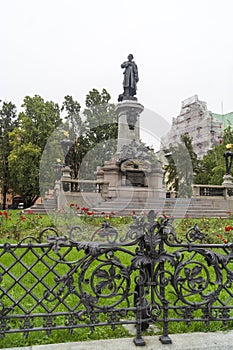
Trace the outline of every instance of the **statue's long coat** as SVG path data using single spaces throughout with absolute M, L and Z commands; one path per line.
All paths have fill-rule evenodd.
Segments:
M 130 66 L 128 61 L 123 63 L 122 62 L 121 68 L 125 68 L 125 71 L 122 73 L 124 74 L 123 87 L 126 88 L 128 87 L 134 90 L 134 94 L 136 94 L 136 90 L 137 88 L 136 84 L 138 81 L 138 73 L 137 64 L 136 66 L 135 62 L 131 62 L 131 64 Z

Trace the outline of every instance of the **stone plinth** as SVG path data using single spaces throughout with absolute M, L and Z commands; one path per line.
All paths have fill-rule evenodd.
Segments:
M 155 165 L 152 166 L 149 162 L 141 159 L 130 159 L 120 164 L 117 160 L 106 161 L 101 169 L 98 169 L 97 175 L 102 177 L 100 178 L 109 184 L 108 191 L 107 191 L 101 195 L 107 199 L 122 198 L 137 199 L 140 201 L 149 198 L 165 198 L 165 189 L 163 185 L 163 176 L 164 172 L 159 162 Z
M 132 100 L 125 100 L 117 105 L 116 110 L 118 117 L 118 136 L 117 153 L 119 153 L 122 147 L 122 146 L 130 144 L 132 140 L 139 141 L 140 139 L 140 115 L 144 108 L 141 104 L 136 101 Z
M 222 185 L 226 186 L 226 187 L 230 186 L 228 187 L 233 187 L 233 177 L 229 174 L 227 174 L 223 176 L 223 181 Z
M 120 169 L 117 161 L 115 160 L 111 160 L 109 161 L 105 161 L 102 170 L 104 174 L 104 181 L 108 182 L 109 183 L 108 192 L 104 194 L 103 195 L 104 198 L 106 196 L 110 198 L 114 198 L 117 196 L 116 192 L 116 188 L 118 187 L 121 182 L 121 178 Z
M 163 193 L 166 193 L 164 192 L 163 183 L 164 171 L 160 163 L 158 162 L 152 169 L 152 171 L 147 175 L 148 181 L 148 187 L 151 189 L 162 190 Z M 160 164 L 160 166 L 158 165 Z

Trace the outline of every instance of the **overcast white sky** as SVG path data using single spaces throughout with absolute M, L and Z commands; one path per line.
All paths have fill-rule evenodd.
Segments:
M 83 105 L 87 93 L 93 88 L 101 89 L 106 88 L 112 97 L 112 102 L 117 102 L 117 97 L 122 91 L 123 70 L 119 67 L 129 53 L 133 54 L 139 70 L 138 99 L 144 106 L 158 113 L 169 122 L 180 112 L 181 101 L 195 94 L 202 100 L 207 102 L 208 109 L 220 114 L 222 101 L 224 113 L 233 111 L 233 0 L 132 0 L 121 0 L 0 0 L 0 26 L 0 99 L 14 102 L 19 107 L 26 95 L 40 94 L 44 99 L 60 103 L 65 95 L 70 94 Z

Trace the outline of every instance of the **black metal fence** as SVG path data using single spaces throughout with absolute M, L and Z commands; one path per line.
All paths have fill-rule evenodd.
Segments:
M 85 242 L 80 238 L 82 234 L 80 227 L 73 227 L 68 236 L 59 236 L 55 228 L 45 228 L 38 238 L 29 237 L 16 244 L 7 243 L 0 245 L 0 336 L 21 332 L 26 336 L 35 331 L 45 331 L 48 335 L 54 330 L 67 329 L 71 334 L 74 329 L 88 327 L 93 331 L 99 326 L 109 326 L 113 328 L 122 324 L 135 324 L 137 332 L 134 342 L 137 345 L 145 345 L 141 332 L 151 323 L 161 322 L 162 328 L 161 342 L 165 344 L 171 343 L 168 330 L 170 322 L 185 322 L 189 324 L 200 320 L 207 325 L 212 321 L 227 323 L 233 319 L 233 243 L 223 244 L 204 244 L 204 235 L 196 226 L 187 232 L 183 242 L 178 238 L 169 219 L 157 216 L 152 210 L 146 217 L 136 218 L 125 235 L 105 223 Z

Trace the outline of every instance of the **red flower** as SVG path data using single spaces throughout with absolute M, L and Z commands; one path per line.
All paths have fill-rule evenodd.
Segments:
M 82 210 L 80 211 L 87 212 L 88 210 L 88 209 L 84 207 L 80 209 Z
M 4 218 L 8 218 L 8 214 L 5 210 L 3 213 L 3 215 L 6 217 Z
M 231 226 L 226 226 L 225 228 L 225 232 L 230 232 L 228 231 L 233 230 L 233 227 Z
M 90 216 L 94 214 L 93 212 L 89 211 L 87 211 L 87 215 Z
M 3 214 L 0 210 L 0 216 L 3 215 Z
M 169 217 L 167 215 L 163 213 L 162 215 L 165 219 Z
M 111 215 L 115 215 L 115 212 L 112 211 L 110 214 Z
M 134 209 L 132 212 L 132 215 L 136 215 L 134 214 L 136 213 Z
M 26 211 L 28 212 L 27 213 L 31 215 L 32 213 L 33 215 L 33 211 L 30 209 Z
M 216 237 L 219 238 L 226 244 L 228 241 L 219 234 L 217 234 Z
M 102 211 L 101 214 L 104 215 L 105 213 L 106 212 Z
M 25 219 L 26 221 L 26 217 L 24 216 L 20 216 L 20 220 L 24 221 Z
M 76 205 L 72 203 L 71 204 L 70 202 L 70 207 L 72 207 Z

